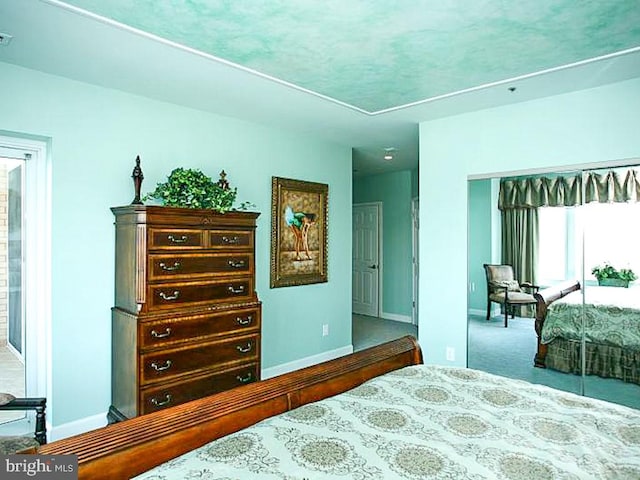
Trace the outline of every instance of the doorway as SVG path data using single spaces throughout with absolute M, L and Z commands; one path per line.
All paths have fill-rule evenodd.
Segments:
M 49 329 L 51 312 L 50 259 L 50 174 L 47 153 L 47 144 L 43 141 L 16 137 L 0 136 L 0 339 L 0 379 L 1 389 L 18 397 L 50 397 L 48 390 L 48 371 Z M 17 434 L 32 430 L 31 417 L 20 412 L 2 412 L 0 419 L 0 431 L 4 434 Z
M 382 207 L 379 202 L 362 204 L 354 204 L 352 220 L 353 230 L 352 263 L 352 313 L 357 314 L 378 317 L 380 313 L 381 267 L 380 239 Z
M 419 313 L 418 309 L 419 303 L 419 198 L 415 197 L 412 200 L 412 269 L 413 283 L 412 306 L 412 324 L 417 326 Z

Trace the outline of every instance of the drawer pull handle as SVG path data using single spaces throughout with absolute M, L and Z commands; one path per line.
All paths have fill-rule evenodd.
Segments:
M 160 365 L 155 362 L 152 362 L 151 365 L 152 368 L 157 371 L 162 371 L 166 370 L 170 368 L 172 364 L 171 360 L 165 360 L 167 361 L 163 364 L 165 365 Z
M 175 237 L 172 235 L 168 235 L 168 239 L 171 243 L 178 244 L 182 244 L 187 242 L 188 240 L 188 236 L 186 235 L 182 235 L 179 237 Z
M 234 245 L 239 243 L 240 241 L 240 237 L 236 236 L 231 237 L 223 236 L 222 239 L 223 243 L 230 245 Z
M 241 353 L 247 353 L 251 351 L 253 346 L 251 342 L 247 342 L 246 346 L 239 346 L 241 345 L 236 346 L 236 349 Z
M 150 401 L 153 405 L 158 406 L 162 406 L 166 405 L 170 403 L 173 397 L 169 394 L 165 394 L 165 396 L 164 400 L 157 400 L 156 398 L 152 398 Z
M 174 294 L 167 294 L 164 292 L 160 292 L 159 295 L 163 300 L 170 301 L 178 299 L 179 295 L 179 290 L 178 292 L 177 290 L 172 293 Z
M 236 378 L 239 382 L 245 384 L 250 382 L 253 378 L 252 372 L 247 372 L 247 373 L 244 377 L 240 375 L 237 375 Z
M 252 323 L 253 317 L 250 315 L 246 316 L 248 317 L 242 318 L 243 317 L 238 317 L 236 318 L 236 322 L 240 325 L 246 326 Z
M 234 287 L 235 286 L 231 285 L 229 286 L 228 287 L 228 291 L 233 294 L 239 294 L 244 293 L 245 288 L 244 285 L 240 285 L 238 288 L 234 288 Z
M 171 334 L 171 328 L 168 328 L 167 326 L 164 333 L 159 333 L 155 330 L 152 330 L 150 333 L 152 337 L 157 338 L 165 338 L 170 336 Z
M 181 268 L 181 264 L 182 263 L 175 261 L 173 265 L 174 266 L 169 266 L 163 262 L 159 262 L 159 267 L 164 271 L 175 271 L 180 269 Z
M 246 266 L 245 261 L 242 260 L 238 261 L 234 260 L 230 260 L 227 262 L 230 267 L 235 268 L 242 268 Z

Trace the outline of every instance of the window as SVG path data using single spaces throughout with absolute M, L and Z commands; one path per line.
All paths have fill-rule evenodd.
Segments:
M 607 261 L 618 268 L 632 268 L 636 273 L 640 273 L 640 250 L 637 246 L 637 240 L 640 236 L 640 203 L 591 203 L 578 207 L 543 207 L 539 209 L 539 234 L 538 283 L 542 286 L 550 285 L 566 279 L 582 279 L 582 265 L 584 264 L 585 280 L 595 282 L 595 278 L 591 274 L 591 270 L 594 266 Z M 584 239 L 584 263 L 583 260 L 583 237 Z
M 583 207 L 585 220 L 584 224 L 585 244 L 585 280 L 596 280 L 590 272 L 593 267 L 607 261 L 617 268 L 632 268 L 636 273 L 640 273 L 640 250 L 637 245 L 640 237 L 640 203 L 615 203 L 607 204 L 591 203 Z
M 566 278 L 567 250 L 567 208 L 545 207 L 539 209 L 539 244 L 538 267 L 538 283 L 545 285 L 553 284 L 560 280 Z

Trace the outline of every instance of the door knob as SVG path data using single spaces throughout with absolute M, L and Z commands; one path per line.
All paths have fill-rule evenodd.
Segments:
M 375 265 L 370 265 L 369 268 L 373 269 L 377 269 L 377 265 L 373 264 Z

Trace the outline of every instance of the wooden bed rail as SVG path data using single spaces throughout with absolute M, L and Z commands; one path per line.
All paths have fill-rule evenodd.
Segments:
M 534 359 L 534 366 L 542 368 L 546 368 L 546 363 L 547 345 L 541 343 L 541 338 L 542 330 L 546 317 L 548 306 L 554 301 L 565 296 L 574 291 L 581 290 L 580 282 L 576 280 L 569 280 L 541 290 L 533 295 L 537 302 L 536 306 L 535 329 L 537 336 L 537 352 Z
M 134 418 L 42 446 L 37 453 L 46 455 L 73 454 L 78 455 L 79 479 L 128 479 L 211 441 L 307 403 L 338 394 L 355 387 L 372 378 L 403 367 L 422 363 L 422 353 L 414 337 L 406 336 L 390 342 L 326 362 L 163 410 Z

